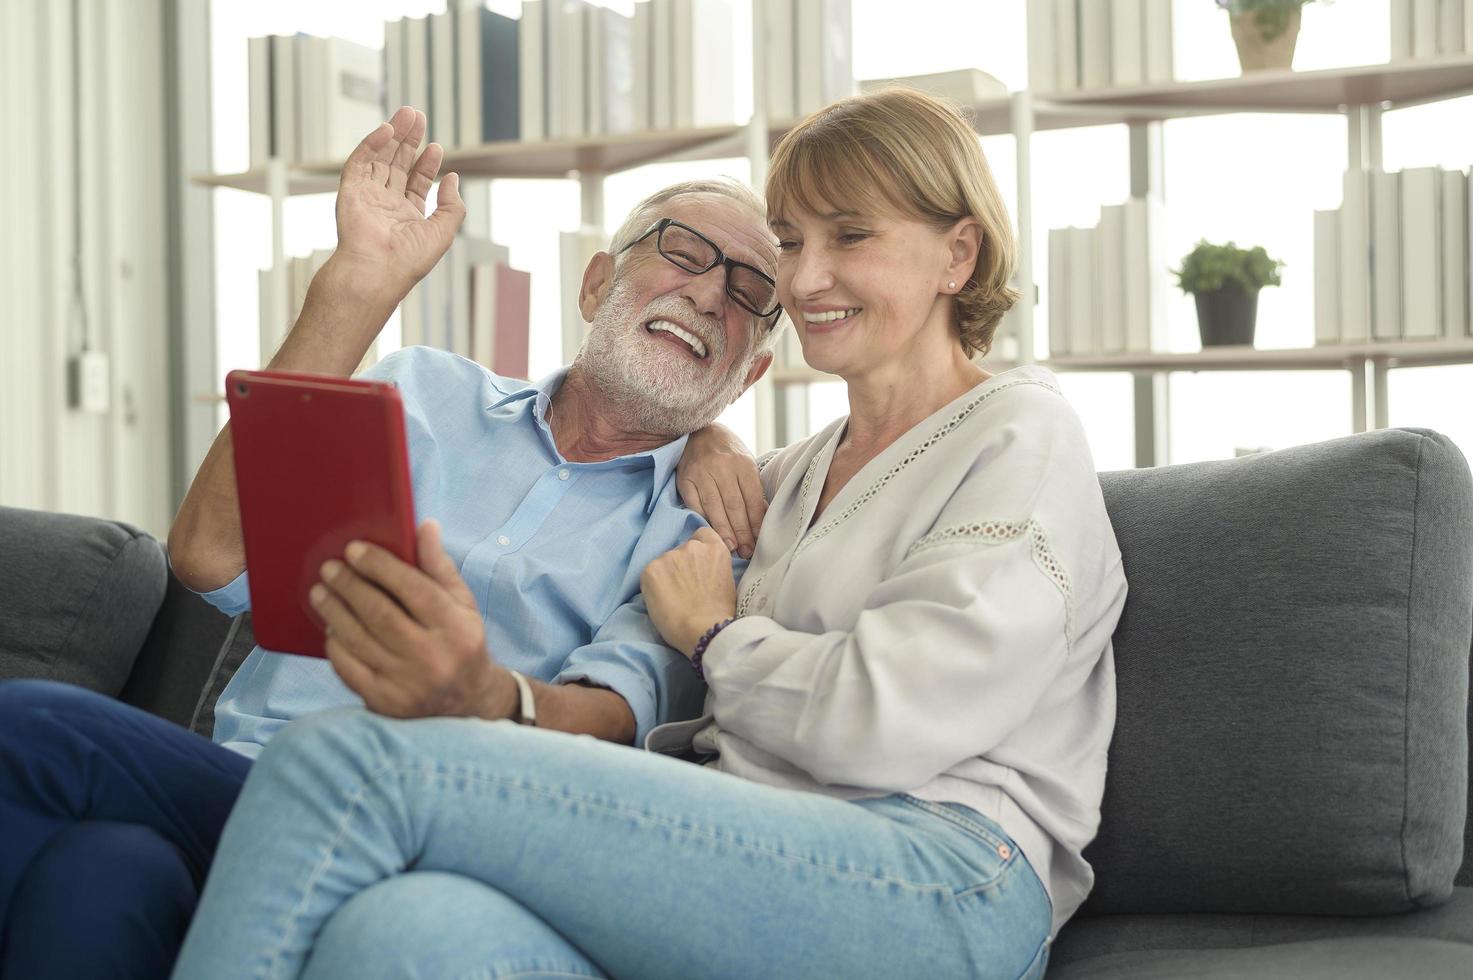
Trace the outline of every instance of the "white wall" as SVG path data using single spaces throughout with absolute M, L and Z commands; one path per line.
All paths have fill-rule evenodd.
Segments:
M 0 504 L 117 517 L 163 535 L 172 516 L 168 350 L 163 4 L 78 0 L 79 51 L 73 52 L 72 3 L 0 2 L 0 89 L 8 93 L 4 152 L 0 152 L 0 186 L 5 188 L 0 228 Z M 67 407 L 67 363 L 82 347 L 84 335 L 110 358 L 111 410 L 92 415 Z

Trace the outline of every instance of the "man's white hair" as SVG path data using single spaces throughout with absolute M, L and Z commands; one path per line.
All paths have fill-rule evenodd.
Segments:
M 716 178 L 687 181 L 671 185 L 651 195 L 636 205 L 613 236 L 609 249 L 615 260 L 614 270 L 617 275 L 627 257 L 624 249 L 646 232 L 661 218 L 670 202 L 684 196 L 698 194 L 713 194 L 727 197 L 745 208 L 762 228 L 767 228 L 767 211 L 764 199 L 749 187 L 731 178 Z M 780 311 L 756 345 L 756 351 L 760 353 L 772 350 L 787 318 Z

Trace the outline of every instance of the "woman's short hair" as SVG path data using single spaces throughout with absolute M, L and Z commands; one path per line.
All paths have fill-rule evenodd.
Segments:
M 945 230 L 964 217 L 974 216 L 982 225 L 982 242 L 975 268 L 956 297 L 956 317 L 961 343 L 967 356 L 989 351 L 999 322 L 1020 296 L 1009 284 L 1016 264 L 1017 246 L 1009 216 L 973 129 L 952 104 L 908 88 L 893 87 L 877 92 L 844 99 L 810 115 L 781 139 L 771 162 L 766 188 L 769 219 L 777 220 L 797 209 L 821 215 L 836 210 L 864 212 L 894 211 Z

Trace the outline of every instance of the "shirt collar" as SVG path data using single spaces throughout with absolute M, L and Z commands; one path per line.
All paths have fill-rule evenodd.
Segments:
M 569 368 L 564 366 L 543 378 L 511 393 L 504 394 L 487 405 L 487 412 L 519 401 L 534 399 L 530 412 L 534 422 L 545 434 L 549 445 L 555 449 L 550 428 L 545 420 L 551 399 L 566 378 Z M 678 464 L 688 439 L 685 434 L 675 439 L 651 450 L 616 458 L 618 460 L 648 460 L 651 467 L 651 494 L 646 509 L 647 514 L 651 513 L 663 488 Z M 611 464 L 617 460 L 604 461 Z M 593 466 L 600 464 L 581 464 Z

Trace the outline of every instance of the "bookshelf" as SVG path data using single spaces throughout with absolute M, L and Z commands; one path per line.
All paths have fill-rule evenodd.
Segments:
M 1030 141 L 1035 132 L 1101 125 L 1126 125 L 1130 131 L 1131 196 L 1159 191 L 1162 163 L 1160 123 L 1173 119 L 1246 112 L 1339 114 L 1347 118 L 1349 166 L 1373 172 L 1381 167 L 1381 117 L 1384 112 L 1473 94 L 1473 57 L 1467 54 L 1318 71 L 1268 71 L 1223 79 L 1043 93 L 1024 90 L 966 106 L 979 136 L 1014 135 L 1018 181 L 1019 283 L 1034 283 Z M 1392 368 L 1473 363 L 1473 340 L 1462 341 L 1378 342 L 1297 349 L 1218 348 L 1205 351 L 1052 358 L 1038 362 L 1054 371 L 1117 372 L 1133 374 L 1137 467 L 1165 463 L 1169 418 L 1167 378 L 1175 371 L 1345 370 L 1352 375 L 1352 419 L 1355 432 L 1387 425 L 1387 374 Z M 474 178 L 574 178 L 580 181 L 583 223 L 601 226 L 603 177 L 654 162 L 748 157 L 755 186 L 765 182 L 767 156 L 793 122 L 766 118 L 764 49 L 754 44 L 754 116 L 746 124 L 686 130 L 664 130 L 571 140 L 505 141 L 448 150 L 443 168 Z M 340 160 L 291 165 L 274 159 L 265 166 L 241 173 L 195 175 L 196 184 L 256 192 L 272 198 L 274 269 L 283 266 L 280 243 L 281 203 L 289 195 L 330 192 L 335 189 Z M 797 363 L 775 366 L 757 387 L 759 449 L 783 445 L 806 430 L 806 386 L 836 379 Z M 1034 302 L 1021 302 L 1010 319 L 1019 344 L 1016 361 L 992 355 L 982 365 L 993 372 L 1034 362 L 1035 287 L 1023 286 Z M 753 0 L 753 38 L 762 38 L 764 0 Z

